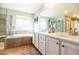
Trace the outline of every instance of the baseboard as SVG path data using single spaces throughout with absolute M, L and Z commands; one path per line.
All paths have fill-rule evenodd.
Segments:
M 44 55 L 37 49 L 39 48 L 36 48 L 36 47 L 32 42 L 32 44 L 36 49 L 40 54 L 40 55 Z

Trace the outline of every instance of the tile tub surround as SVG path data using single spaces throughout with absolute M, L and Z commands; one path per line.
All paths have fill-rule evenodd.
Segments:
M 29 45 L 32 44 L 32 35 L 30 34 L 25 34 L 27 35 L 20 34 L 22 35 L 11 35 L 6 37 L 5 40 L 5 44 L 4 45 L 5 49 L 9 48 L 13 48 L 21 46 Z
M 0 50 L 4 49 L 4 42 L 0 42 Z
M 5 40 L 6 35 L 0 35 L 0 42 L 4 42 Z

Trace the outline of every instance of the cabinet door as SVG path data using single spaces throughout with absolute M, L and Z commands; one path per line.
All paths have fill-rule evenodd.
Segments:
M 39 37 L 39 51 L 43 54 L 45 54 L 45 36 L 40 34 Z
M 38 48 L 38 33 L 34 33 L 33 36 L 33 40 L 32 41 L 36 48 Z
M 38 33 L 35 33 L 35 45 L 37 49 L 38 47 Z
M 64 55 L 79 55 L 79 46 L 74 45 L 69 43 L 63 42 L 61 44 L 61 54 Z
M 59 55 L 59 41 L 53 38 L 47 37 L 46 38 L 46 55 Z
M 35 33 L 33 33 L 32 42 L 35 46 Z

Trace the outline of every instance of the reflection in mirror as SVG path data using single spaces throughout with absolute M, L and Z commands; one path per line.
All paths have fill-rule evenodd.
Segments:
M 48 21 L 48 31 L 49 33 L 54 32 L 64 32 L 64 18 L 62 17 L 53 17 L 55 18 L 50 18 Z
M 77 34 L 78 36 L 79 34 L 78 35 L 79 32 L 79 19 L 76 19 L 74 29 L 76 30 L 74 30 Z

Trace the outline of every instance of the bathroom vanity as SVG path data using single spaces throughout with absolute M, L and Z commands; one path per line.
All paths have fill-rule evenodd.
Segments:
M 33 33 L 33 41 L 32 41 L 36 48 L 37 48 L 43 55 L 78 55 L 79 54 L 79 36 L 72 36 L 67 34 L 67 33 L 42 33 L 42 32 L 41 33 L 35 32 Z M 37 35 L 34 34 L 37 34 Z M 37 35 L 39 35 L 37 36 Z

